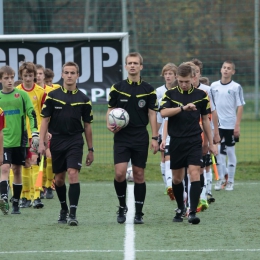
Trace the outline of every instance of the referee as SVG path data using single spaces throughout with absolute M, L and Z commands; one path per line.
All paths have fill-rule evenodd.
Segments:
M 71 226 L 77 226 L 78 222 L 76 218 L 76 211 L 80 194 L 80 187 L 78 174 L 82 165 L 83 147 L 84 143 L 82 135 L 83 131 L 88 147 L 88 153 L 86 159 L 86 165 L 89 166 L 93 161 L 92 129 L 91 124 L 93 118 L 91 100 L 77 88 L 76 83 L 79 76 L 79 68 L 77 64 L 73 62 L 68 62 L 63 65 L 62 72 L 63 86 L 49 93 L 44 103 L 41 115 L 43 117 L 40 132 L 40 137 L 39 154 L 45 154 L 46 147 L 45 138 L 48 130 L 52 137 L 50 144 L 50 149 L 52 156 L 52 165 L 55 176 L 55 187 L 61 206 L 60 215 L 57 223 L 67 223 Z M 68 179 L 70 184 L 68 194 L 70 208 L 69 210 L 66 200 L 66 183 L 65 185 L 66 170 L 68 173 Z M 67 218 L 68 212 L 70 216 Z
M 192 84 L 194 80 L 191 66 L 183 64 L 178 67 L 177 74 L 178 86 L 166 92 L 160 104 L 160 110 L 162 117 L 168 117 L 168 133 L 170 137 L 170 148 L 169 146 L 171 166 L 173 177 L 173 188 L 178 207 L 176 211 L 176 215 L 173 219 L 174 222 L 182 222 L 186 210 L 183 201 L 183 189 L 184 189 L 182 181 L 184 179 L 185 171 L 185 167 L 188 167 L 191 181 L 190 196 L 190 211 L 188 217 L 188 222 L 192 224 L 197 224 L 201 221 L 196 215 L 196 211 L 200 196 L 201 191 L 200 178 L 200 168 L 203 161 L 202 158 L 202 147 L 201 128 L 199 124 L 200 116 L 201 116 L 204 131 L 209 141 L 209 151 L 216 155 L 217 150 L 213 144 L 213 139 L 211 135 L 210 123 L 208 117 L 209 100 L 207 94 L 203 91 L 195 88 Z
M 126 203 L 126 193 L 127 185 L 126 178 L 127 164 L 131 158 L 134 181 L 135 211 L 134 224 L 143 224 L 143 214 L 142 210 L 145 199 L 146 191 L 146 185 L 144 175 L 144 167 L 145 169 L 148 154 L 149 138 L 148 132 L 146 128 L 149 121 L 151 126 L 152 131 L 151 148 L 155 154 L 158 150 L 158 135 L 156 130 L 157 126 L 156 113 L 158 110 L 156 93 L 153 87 L 141 79 L 140 73 L 143 68 L 143 58 L 139 53 L 135 52 L 127 55 L 125 59 L 125 68 L 128 72 L 128 77 L 127 79 L 113 85 L 110 90 L 107 115 L 108 120 L 108 115 L 111 110 L 118 107 L 125 109 L 128 113 L 130 118 L 129 124 L 125 128 L 121 129 L 119 127 L 115 128 L 109 124 L 107 119 L 107 126 L 108 130 L 114 133 L 114 163 L 115 173 L 114 186 L 119 202 L 119 209 L 117 213 L 117 223 L 124 223 L 126 220 L 126 213 L 128 209 Z

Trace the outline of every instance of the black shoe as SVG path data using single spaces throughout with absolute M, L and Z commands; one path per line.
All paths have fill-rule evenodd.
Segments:
M 144 224 L 143 219 L 143 215 L 145 214 L 141 213 L 137 213 L 135 216 L 134 220 L 134 224 Z
M 20 208 L 27 208 L 32 206 L 31 200 L 27 200 L 26 198 L 22 198 L 20 201 Z
M 46 199 L 53 199 L 54 195 L 53 196 L 53 191 L 51 187 L 50 187 L 46 189 L 46 194 L 45 195 Z
M 126 214 L 128 210 L 128 207 L 127 206 L 123 207 L 119 206 L 119 210 L 117 212 L 117 222 L 121 224 L 125 222 L 126 220 Z
M 196 213 L 194 212 L 190 212 L 188 218 L 188 222 L 192 224 L 199 224 L 200 222 L 200 220 L 197 216 L 196 218 Z
M 75 215 L 70 214 L 67 222 L 69 226 L 78 226 L 78 222 Z
M 184 214 L 184 209 L 180 210 L 182 209 L 177 208 L 175 211 L 176 213 L 175 217 L 173 218 L 173 222 L 183 222 L 183 218 L 186 214 L 186 209 Z
M 11 214 L 21 214 L 20 209 L 18 203 L 13 203 L 12 208 L 12 210 Z
M 62 224 L 66 224 L 67 222 L 68 214 L 68 210 L 64 210 L 62 208 L 60 211 L 59 220 L 58 218 L 58 223 Z
M 40 193 L 40 199 L 45 199 L 45 192 L 41 190 Z
M 209 205 L 210 204 L 213 202 L 215 202 L 215 198 L 211 195 L 213 194 L 208 193 L 207 196 L 207 200 Z
M 33 204 L 33 208 L 39 209 L 44 207 L 44 204 L 42 203 L 40 198 L 38 198 L 34 200 L 32 206 Z

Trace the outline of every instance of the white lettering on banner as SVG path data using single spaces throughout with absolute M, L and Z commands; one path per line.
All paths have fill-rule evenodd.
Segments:
M 64 48 L 64 53 L 57 48 L 53 47 L 43 47 L 38 50 L 35 58 L 33 53 L 30 49 L 22 48 L 9 48 L 9 62 L 6 58 L 6 53 L 0 48 L 0 66 L 10 65 L 15 71 L 15 80 L 19 79 L 18 78 L 18 74 L 19 62 L 24 61 L 29 61 L 34 62 L 35 60 L 37 64 L 40 64 L 46 67 L 46 55 L 51 53 L 52 59 L 53 69 L 55 76 L 52 82 L 57 82 L 61 80 L 62 63 L 62 59 L 63 53 L 65 58 L 65 62 L 70 61 L 74 61 L 74 47 L 68 47 Z M 103 82 L 103 68 L 108 67 L 112 67 L 117 63 L 118 59 L 118 54 L 117 50 L 111 47 L 104 46 L 106 47 L 93 47 L 93 57 L 91 57 L 91 47 L 81 47 L 81 64 L 78 64 L 81 68 L 82 73 L 79 78 L 78 83 L 84 83 L 90 79 L 91 75 L 91 62 L 93 62 L 94 73 L 93 77 L 95 82 Z M 97 98 L 100 95 L 104 96 L 105 92 L 104 94 L 99 91 L 95 94 Z M 108 54 L 108 59 L 103 60 L 103 54 Z M 23 60 L 18 56 L 24 56 Z
M 106 100 L 107 102 L 109 98 L 110 88 L 106 88 L 106 92 L 105 93 L 104 89 L 100 88 L 92 88 L 91 91 L 91 101 L 93 102 L 97 102 L 97 99 L 100 98 L 104 97 L 106 94 Z

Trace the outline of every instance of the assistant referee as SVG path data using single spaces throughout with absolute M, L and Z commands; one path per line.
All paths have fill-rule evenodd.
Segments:
M 189 167 L 189 171 L 191 183 L 190 194 L 190 210 L 188 219 L 188 223 L 197 224 L 201 221 L 196 215 L 196 211 L 200 196 L 201 189 L 200 180 L 200 169 L 202 161 L 202 149 L 201 128 L 199 122 L 201 117 L 204 131 L 209 141 L 209 151 L 215 155 L 217 150 L 213 143 L 208 115 L 210 105 L 207 94 L 203 91 L 195 88 L 192 84 L 193 80 L 193 75 L 191 66 L 187 65 L 180 65 L 177 70 L 177 76 L 178 86 L 166 92 L 160 104 L 160 110 L 162 117 L 168 117 L 168 133 L 170 136 L 170 158 L 173 177 L 173 188 L 178 207 L 176 215 L 173 219 L 174 222 L 182 222 L 185 211 L 185 208 L 183 200 L 183 189 L 184 189 L 182 181 L 184 179 L 185 171 L 185 167 Z
M 80 187 L 78 175 L 82 165 L 83 147 L 84 143 L 82 135 L 83 131 L 88 147 L 88 152 L 86 159 L 86 165 L 89 166 L 93 161 L 93 156 L 92 131 L 91 124 L 93 120 L 92 105 L 88 97 L 77 88 L 76 83 L 79 76 L 79 68 L 77 64 L 73 62 L 68 62 L 63 65 L 62 74 L 63 86 L 49 93 L 45 101 L 41 114 L 43 118 L 41 123 L 39 153 L 44 155 L 46 146 L 44 140 L 48 130 L 52 137 L 50 144 L 50 149 L 52 156 L 52 165 L 55 176 L 55 188 L 61 205 L 61 209 L 58 223 L 67 223 L 71 226 L 77 226 L 78 222 L 76 218 L 76 211 L 80 194 Z M 66 183 L 65 185 L 66 170 L 68 173 L 68 179 L 70 184 L 68 193 L 70 209 L 69 210 L 66 200 Z M 69 212 L 69 218 L 66 217 Z M 84 125 L 82 125 L 82 120 Z

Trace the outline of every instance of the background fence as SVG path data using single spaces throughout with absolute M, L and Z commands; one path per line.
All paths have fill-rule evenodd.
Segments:
M 224 60 L 234 60 L 236 67 L 236 73 L 233 79 L 243 86 L 246 103 L 241 127 L 242 131 L 240 142 L 237 146 L 238 161 L 251 161 L 260 162 L 260 151 L 259 132 L 260 128 L 258 103 L 259 99 L 256 77 L 259 73 L 255 68 L 259 69 L 256 54 L 259 50 L 259 39 L 254 37 L 259 34 L 256 19 L 259 13 L 259 5 L 257 0 L 240 1 L 236 0 L 198 0 L 194 1 L 186 0 L 177 1 L 173 0 L 128 0 L 68 0 L 7 0 L 3 0 L 4 20 L 3 34 L 34 34 L 57 33 L 106 32 L 114 32 L 129 31 L 130 51 L 138 51 L 144 56 L 144 69 L 141 76 L 156 88 L 164 83 L 160 76 L 161 68 L 168 62 L 179 64 L 192 58 L 198 58 L 204 63 L 203 76 L 208 76 L 211 82 L 220 79 L 220 68 Z M 95 122 L 93 126 L 96 151 L 96 162 L 111 163 L 112 135 L 106 130 L 105 123 L 106 106 L 95 105 L 94 110 Z M 157 163 L 160 159 L 150 156 L 148 161 Z

